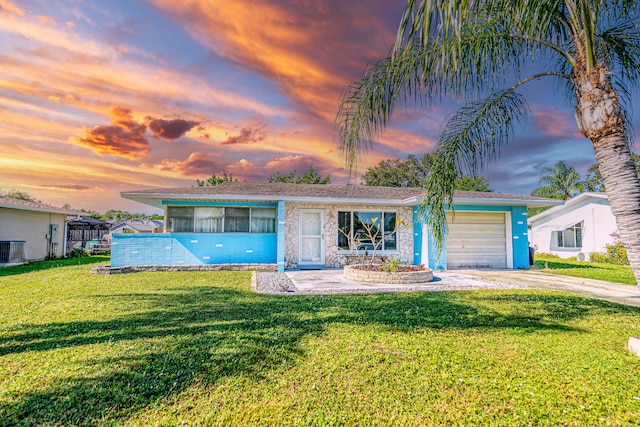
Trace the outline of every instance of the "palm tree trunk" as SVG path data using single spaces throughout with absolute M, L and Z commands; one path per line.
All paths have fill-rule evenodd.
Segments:
M 615 216 L 620 236 L 626 247 L 629 261 L 637 282 L 640 287 L 640 183 L 627 141 L 627 136 L 624 129 L 624 115 L 619 108 L 617 94 L 608 82 L 606 69 L 600 67 L 592 71 L 575 77 L 577 102 L 576 109 L 576 118 L 581 132 L 592 141 L 598 166 L 603 178 L 610 205 Z

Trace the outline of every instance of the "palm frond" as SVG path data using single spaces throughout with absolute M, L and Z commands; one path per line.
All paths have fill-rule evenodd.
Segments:
M 429 225 L 435 241 L 436 250 L 440 253 L 446 234 L 446 210 L 454 207 L 453 195 L 456 171 L 465 167 L 471 174 L 482 168 L 483 163 L 497 156 L 502 146 L 507 142 L 516 126 L 524 124 L 528 110 L 523 97 L 510 89 L 509 90 L 495 93 L 483 100 L 470 102 L 453 115 L 446 125 L 434 154 L 433 166 L 425 183 L 425 198 L 420 207 L 419 212 L 421 219 Z
M 621 79 L 633 84 L 637 83 L 640 78 L 640 31 L 637 24 L 627 20 L 622 22 L 618 22 L 613 26 L 602 32 L 599 39 L 599 46 L 600 59 L 605 62 L 609 69 L 615 71 L 615 75 L 620 75 Z

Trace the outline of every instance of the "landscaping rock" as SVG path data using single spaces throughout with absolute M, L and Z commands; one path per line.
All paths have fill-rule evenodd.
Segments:
M 640 337 L 631 337 L 628 343 L 628 347 L 629 351 L 634 353 L 635 354 L 640 357 Z
M 298 292 L 298 290 L 286 274 L 275 272 L 256 272 L 253 276 L 252 287 L 254 290 L 261 293 L 272 294 L 291 293 Z

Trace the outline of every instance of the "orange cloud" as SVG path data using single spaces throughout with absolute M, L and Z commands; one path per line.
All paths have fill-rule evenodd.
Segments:
M 308 111 L 326 121 L 332 121 L 337 109 L 339 96 L 345 86 L 360 75 L 366 62 L 386 56 L 395 36 L 395 22 L 391 25 L 374 21 L 374 16 L 386 16 L 372 13 L 372 9 L 383 9 L 390 13 L 387 2 L 366 1 L 352 2 L 305 2 L 304 6 L 292 1 L 213 2 L 206 0 L 188 0 L 177 2 L 170 0 L 150 0 L 153 4 L 165 12 L 168 17 L 175 20 L 199 42 L 220 55 L 247 66 L 270 78 L 275 79 L 284 89 L 288 97 L 300 103 Z M 369 49 L 362 50 L 365 44 Z
M 7 0 L 0 0 L 0 11 L 2 10 L 16 14 L 22 16 L 24 15 L 24 10 L 20 8 L 13 3 Z
M 84 191 L 89 190 L 92 188 L 86 185 L 76 184 L 44 184 L 39 186 L 43 188 L 48 188 L 60 190 L 75 191 Z
M 48 16 L 42 15 L 38 15 L 37 18 L 42 24 L 53 25 L 51 26 L 56 26 L 56 24 L 55 20 Z
M 150 150 L 145 133 L 146 129 L 146 125 L 136 122 L 133 118 L 130 110 L 115 106 L 110 111 L 110 115 L 113 120 L 112 125 L 108 126 L 98 126 L 85 130 L 83 136 L 79 137 L 72 137 L 71 141 L 77 144 L 91 149 L 99 154 L 103 155 L 112 154 L 132 159 L 137 159 L 144 155 L 148 154 Z

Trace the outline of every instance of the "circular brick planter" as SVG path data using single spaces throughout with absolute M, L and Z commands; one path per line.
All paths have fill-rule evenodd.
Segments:
M 428 268 L 423 269 L 425 270 L 400 272 L 375 271 L 358 268 L 360 265 L 346 265 L 343 274 L 345 279 L 359 282 L 385 284 L 415 284 L 431 282 L 433 279 L 433 271 Z

